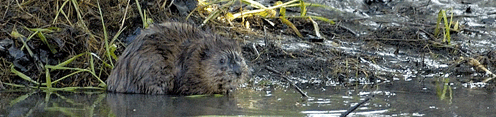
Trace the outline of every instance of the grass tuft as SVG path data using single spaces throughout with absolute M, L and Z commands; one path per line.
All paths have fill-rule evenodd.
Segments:
M 138 0 L 135 0 L 136 4 L 138 8 L 139 13 L 142 20 L 143 26 L 143 28 L 146 28 L 144 29 L 148 28 L 149 25 L 153 23 L 153 20 L 151 18 L 147 18 L 146 11 L 147 10 L 142 10 L 141 6 L 140 5 Z
M 51 33 L 56 31 L 60 31 L 60 29 L 56 27 L 44 28 L 45 29 L 39 28 L 31 28 L 23 27 L 26 29 L 30 31 L 36 31 L 32 34 L 36 34 L 41 41 L 48 46 L 49 49 L 52 53 L 53 54 L 57 53 L 57 51 L 54 46 L 49 43 L 48 42 L 48 41 L 45 35 L 43 34 L 46 33 Z
M 450 31 L 460 31 L 458 22 L 457 20 L 454 24 L 453 17 L 453 12 L 451 12 L 451 15 L 449 21 L 446 12 L 446 10 L 441 9 L 438 13 L 437 21 L 436 26 L 434 33 L 434 35 L 437 39 L 440 32 L 440 30 L 443 28 L 446 30 L 443 33 L 443 38 L 442 42 L 446 42 L 449 45 L 451 41 Z M 441 21 L 443 21 L 442 23 L 444 24 L 442 28 L 441 25 Z M 452 10 L 453 9 L 449 10 L 452 11 Z

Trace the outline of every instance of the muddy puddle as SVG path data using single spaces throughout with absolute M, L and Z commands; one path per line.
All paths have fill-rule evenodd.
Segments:
M 75 93 L 59 92 L 46 93 L 41 91 L 17 91 L 5 90 L 0 93 L 0 116 L 186 116 L 219 115 L 318 116 L 339 116 L 351 107 L 367 99 L 359 108 L 348 115 L 353 116 L 496 116 L 495 80 L 482 83 L 488 78 L 494 77 L 471 63 L 473 59 L 489 71 L 496 72 L 496 1 L 464 0 L 308 0 L 312 2 L 330 6 L 333 8 L 309 8 L 308 14 L 325 17 L 336 21 L 335 25 L 319 22 L 320 32 L 325 39 L 317 38 L 310 21 L 290 19 L 305 37 L 300 39 L 285 25 L 270 25 L 266 21 L 279 22 L 273 19 L 260 20 L 260 24 L 253 23 L 252 33 L 241 33 L 244 31 L 222 26 L 211 26 L 218 33 L 228 33 L 222 35 L 242 40 L 243 53 L 251 68 L 252 78 L 232 96 L 178 97 L 161 95 L 119 94 L 100 92 Z M 19 42 L 7 37 L 17 23 L 33 27 L 40 27 L 44 20 L 37 19 L 33 22 L 25 22 L 33 15 L 15 17 L 9 21 L 4 17 L 16 15 L 7 10 L 0 21 L 1 33 L 0 50 L 2 61 L 8 61 L 14 64 L 16 69 L 38 81 L 44 79 L 40 66 L 29 64 L 34 61 L 46 64 L 55 64 L 77 54 L 88 51 L 101 55 L 104 51 L 94 48 L 102 43 L 91 45 L 92 40 L 82 31 L 66 25 L 55 24 L 65 31 L 49 36 L 66 35 L 76 35 L 69 40 L 59 43 L 60 48 L 73 51 L 52 55 L 47 47 L 35 50 L 35 54 L 39 58 L 29 58 L 25 49 L 21 52 Z M 448 16 L 460 24 L 460 30 L 451 31 L 451 43 L 442 42 L 443 34 L 434 35 L 439 10 L 448 10 Z M 129 22 L 125 23 L 128 28 L 119 38 L 123 43 L 139 27 L 130 24 L 141 24 L 137 11 L 129 13 Z M 84 78 L 92 76 L 85 74 L 65 81 L 63 86 L 97 86 L 99 81 Z M 267 70 L 267 66 L 272 67 L 287 77 L 311 97 L 304 98 L 278 75 Z M 29 85 L 27 81 L 12 79 L 17 77 L 11 73 L 2 75 L 2 82 Z M 112 34 L 116 34 L 120 22 L 106 22 L 114 26 L 108 27 Z M 110 10 L 124 8 L 119 1 L 117 6 L 105 5 Z M 158 16 L 150 16 L 157 21 L 162 21 L 164 17 L 161 11 Z M 80 42 L 73 40 L 85 40 L 85 48 L 76 48 Z M 79 61 L 71 65 L 89 67 L 87 63 Z M 272 0 L 259 0 L 264 5 L 274 4 Z M 61 77 L 70 72 L 61 72 L 53 75 L 54 78 Z M 124 44 L 120 43 L 116 53 L 122 52 Z M 297 12 L 298 8 L 289 8 L 288 13 Z M 91 12 L 84 17 L 92 17 L 97 16 Z M 105 18 L 121 16 L 117 13 Z M 17 27 L 20 33 L 28 33 Z M 0 84 L 0 89 L 9 86 Z M 100 26 L 95 19 L 94 26 Z M 1 72 L 9 73 L 9 68 Z M 3 62 L 2 68 L 9 65 Z M 40 46 L 32 43 L 30 47 Z

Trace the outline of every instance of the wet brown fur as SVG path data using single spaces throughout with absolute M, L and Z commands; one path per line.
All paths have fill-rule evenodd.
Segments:
M 211 33 L 196 28 L 191 25 L 175 22 L 167 22 L 165 23 L 152 25 L 141 33 L 125 50 L 119 59 L 107 80 L 108 90 L 112 92 L 129 93 L 166 94 L 191 95 L 194 94 L 224 94 L 235 88 L 244 81 L 249 73 L 245 61 L 242 56 L 240 47 L 233 39 L 226 39 Z

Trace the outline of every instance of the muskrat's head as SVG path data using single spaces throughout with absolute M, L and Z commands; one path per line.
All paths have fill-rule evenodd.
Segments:
M 250 73 L 243 57 L 242 52 L 238 44 L 235 40 L 231 39 L 214 39 L 212 45 L 206 45 L 207 49 L 204 54 L 202 58 L 203 60 L 201 64 L 206 68 L 201 68 L 205 73 L 205 77 L 208 77 L 209 83 L 209 88 L 214 89 L 214 93 L 228 93 L 234 90 L 248 77 Z

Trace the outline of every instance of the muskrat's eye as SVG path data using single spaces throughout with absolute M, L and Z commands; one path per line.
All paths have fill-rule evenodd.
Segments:
M 225 63 L 225 59 L 223 58 L 221 58 L 219 62 L 220 64 L 224 64 Z

